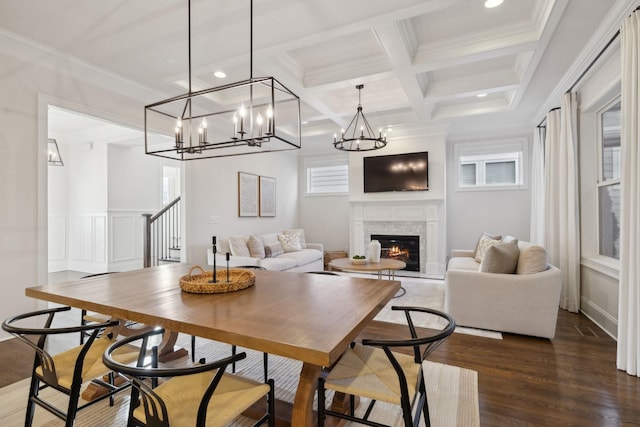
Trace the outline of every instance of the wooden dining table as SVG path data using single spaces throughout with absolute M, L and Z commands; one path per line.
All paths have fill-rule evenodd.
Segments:
M 126 319 L 148 325 L 157 325 L 171 331 L 185 333 L 302 361 L 300 379 L 292 407 L 291 422 L 293 426 L 312 426 L 314 422 L 313 401 L 318 377 L 323 367 L 332 365 L 373 318 L 400 288 L 400 281 L 314 274 L 255 270 L 255 285 L 239 291 L 213 294 L 195 294 L 182 291 L 179 286 L 180 278 L 188 274 L 192 266 L 185 264 L 170 264 L 155 267 L 89 278 L 76 281 L 26 288 L 26 296 L 105 314 L 113 318 Z

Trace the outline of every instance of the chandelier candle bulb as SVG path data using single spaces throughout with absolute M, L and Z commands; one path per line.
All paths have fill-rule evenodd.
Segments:
M 258 136 L 261 137 L 262 135 L 263 129 L 262 127 L 263 123 L 263 119 L 261 114 L 259 112 L 256 119 L 259 129 Z
M 273 133 L 273 109 L 271 103 L 268 108 L 266 113 L 267 119 L 267 131 L 268 135 L 272 135 Z

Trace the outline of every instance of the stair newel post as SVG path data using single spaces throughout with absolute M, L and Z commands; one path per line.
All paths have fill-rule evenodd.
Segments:
M 148 213 L 142 214 L 145 219 L 143 242 L 143 249 L 144 253 L 143 258 L 143 267 L 147 268 L 151 267 L 151 220 L 152 214 Z

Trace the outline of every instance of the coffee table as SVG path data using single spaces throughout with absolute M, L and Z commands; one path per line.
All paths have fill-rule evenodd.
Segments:
M 341 258 L 332 260 L 329 264 L 329 270 L 364 272 L 378 272 L 378 279 L 382 279 L 383 271 L 387 270 L 387 278 L 390 280 L 395 280 L 395 271 L 403 269 L 406 267 L 406 263 L 402 261 L 388 258 L 381 258 L 379 262 L 369 262 L 362 264 L 357 264 L 353 263 L 351 258 Z M 395 295 L 394 298 L 400 297 L 406 293 L 405 289 L 401 287 L 400 290 L 403 292 L 398 295 Z

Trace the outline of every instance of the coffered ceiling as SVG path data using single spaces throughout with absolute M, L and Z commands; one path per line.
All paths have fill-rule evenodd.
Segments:
M 333 133 L 344 127 L 355 113 L 358 100 L 356 85 L 363 83 L 362 106 L 373 127 L 393 127 L 391 135 L 416 134 L 428 127 L 444 127 L 452 137 L 465 138 L 487 131 L 522 132 L 531 127 L 541 107 L 616 1 L 612 0 L 506 0 L 498 8 L 486 9 L 482 0 L 255 0 L 253 76 L 273 75 L 302 98 L 303 147 L 313 150 L 329 147 Z M 156 96 L 140 100 L 140 106 L 185 92 L 187 77 L 187 0 L 124 0 L 102 1 L 71 0 L 43 1 L 3 0 L 0 4 L 0 30 L 4 37 L 35 44 L 40 48 L 118 76 Z M 249 77 L 249 0 L 192 0 L 192 56 L 194 89 L 217 86 Z M 221 79 L 214 77 L 214 71 L 224 71 L 228 77 Z

